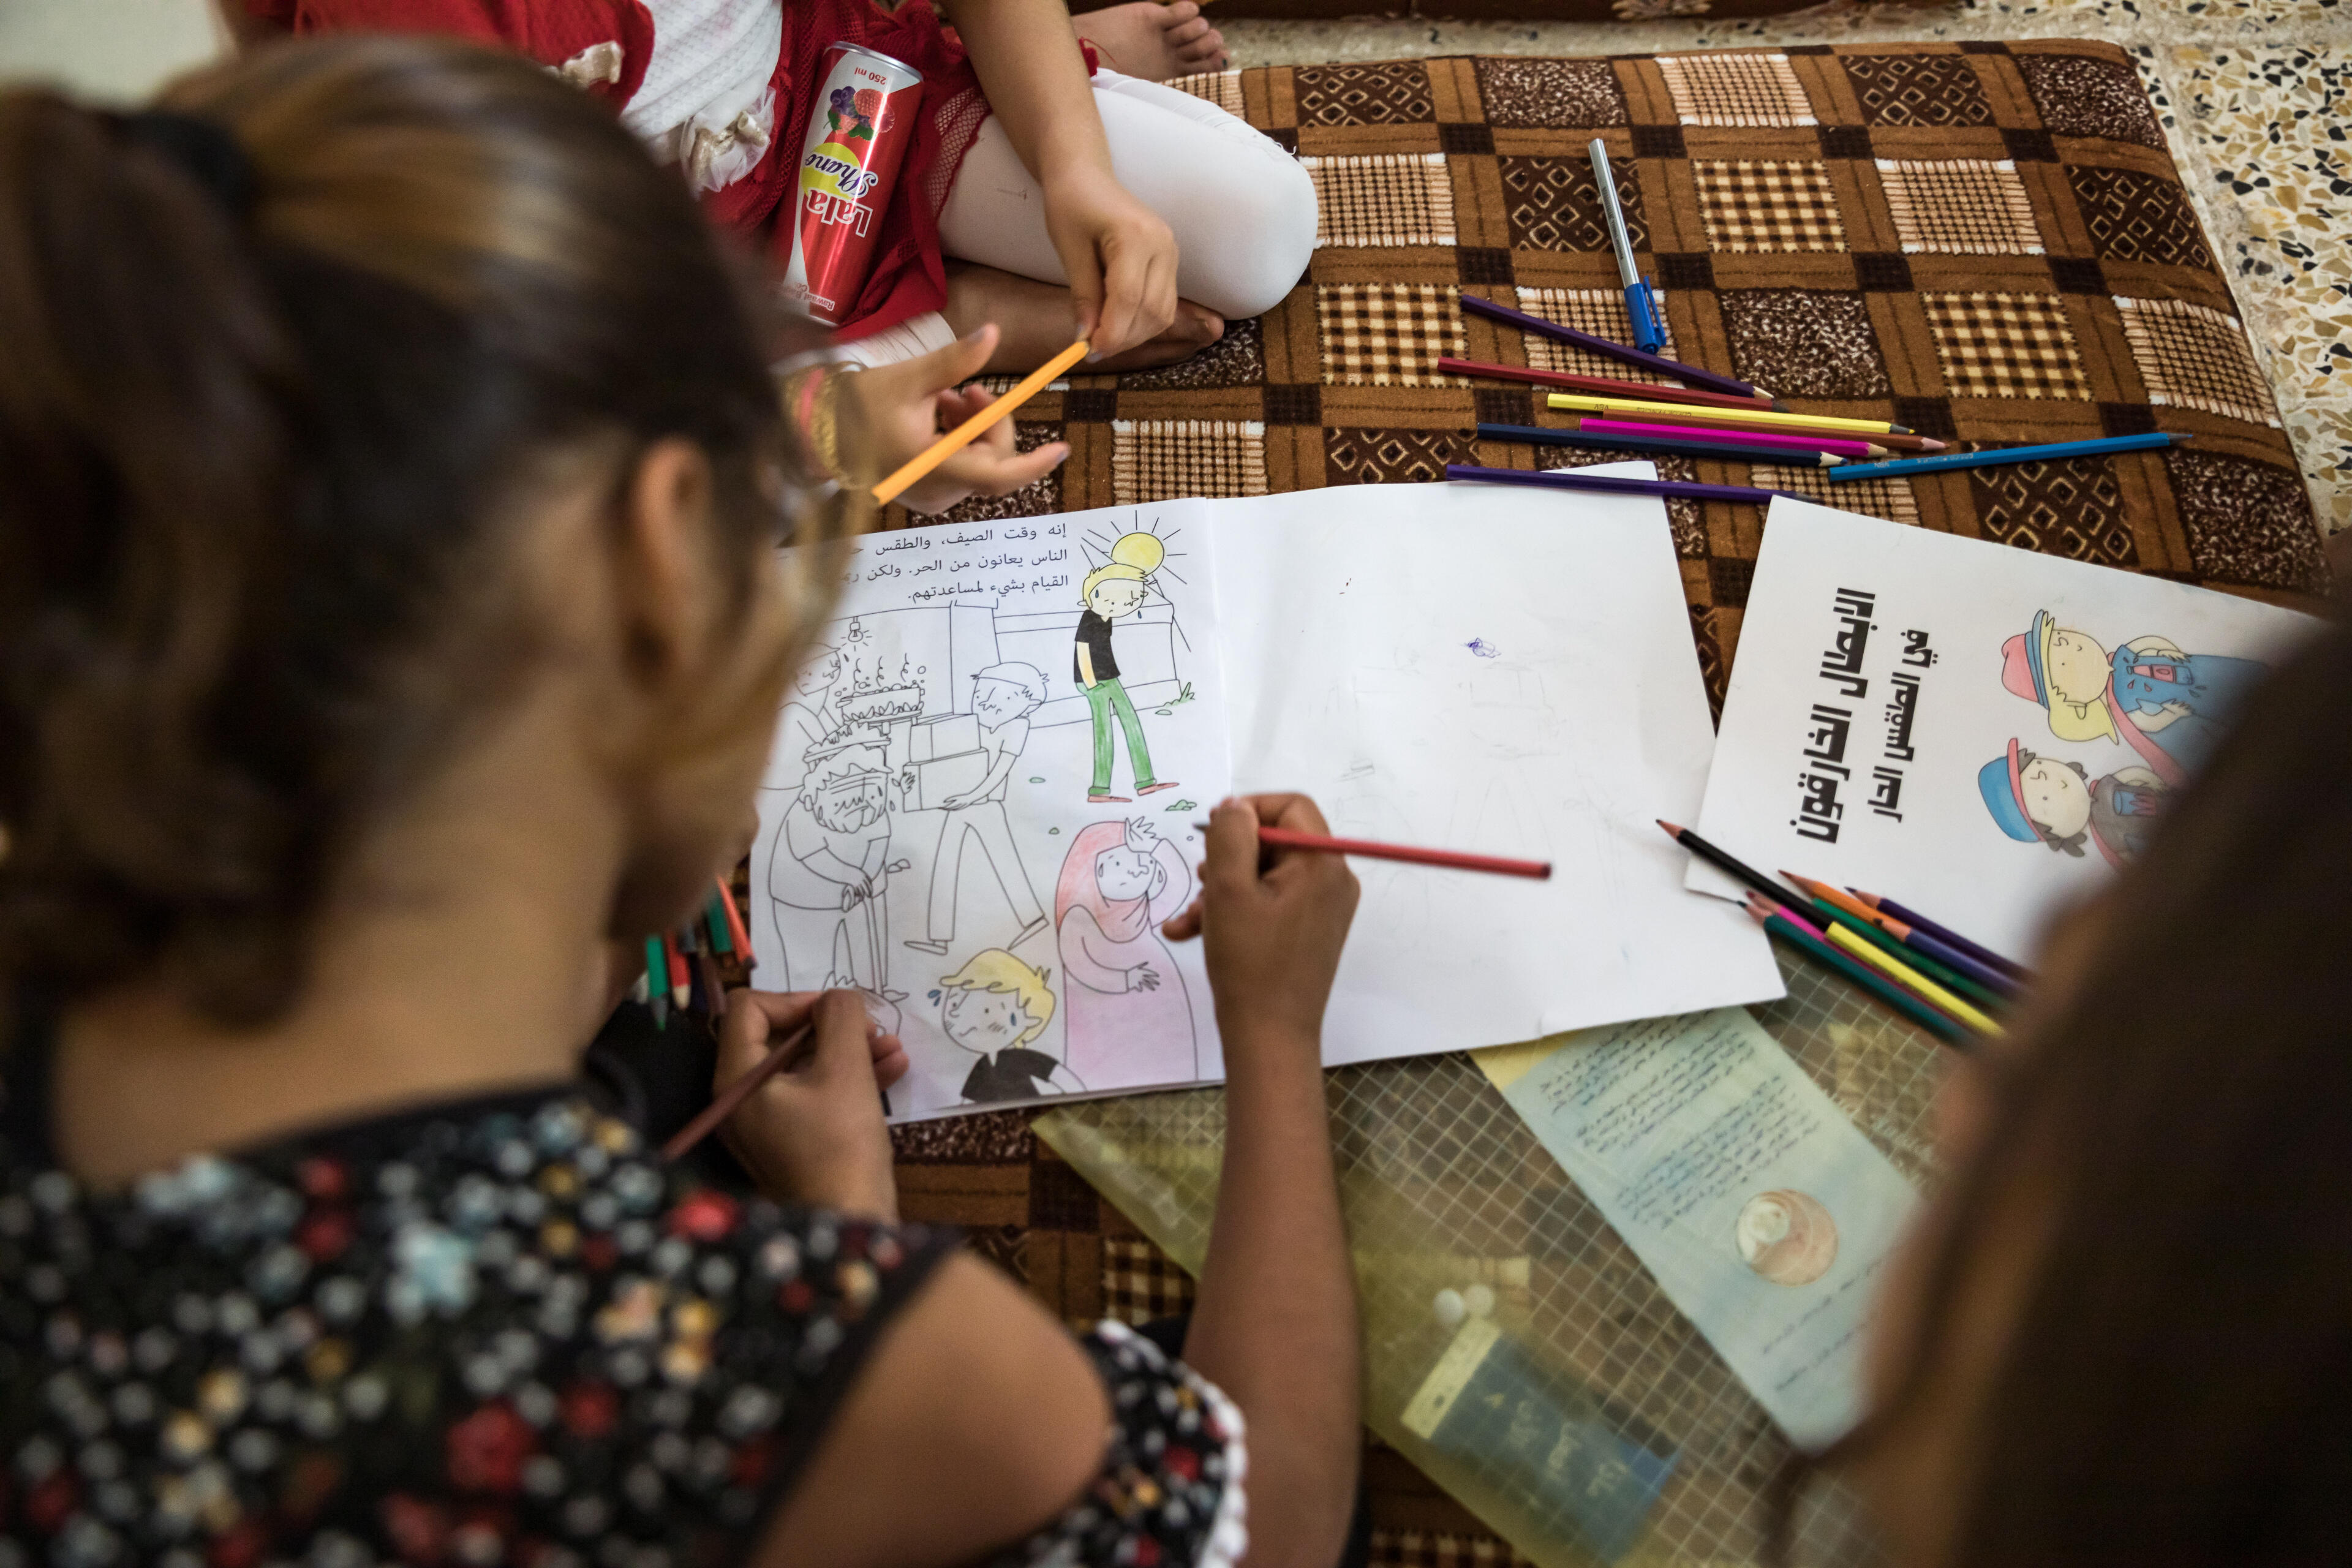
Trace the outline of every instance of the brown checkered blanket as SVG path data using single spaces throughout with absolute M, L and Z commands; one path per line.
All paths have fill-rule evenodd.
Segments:
M 2272 400 L 2130 62 L 2112 46 L 2058 42 L 1808 47 L 1614 59 L 1469 58 L 1260 69 L 1182 82 L 1293 147 L 1315 176 L 1322 226 L 1311 272 L 1278 308 L 1184 365 L 1123 376 L 1076 377 L 1026 409 L 1022 442 L 1070 441 L 1070 463 L 1028 490 L 953 513 L 978 520 L 1148 500 L 1439 478 L 1449 461 L 1535 468 L 1533 449 L 1477 441 L 1475 422 L 1559 423 L 1532 388 L 1471 383 L 1436 371 L 1443 354 L 1618 375 L 1622 368 L 1460 312 L 1463 290 L 1621 340 L 1627 332 L 1585 142 L 1606 140 L 1635 247 L 1661 289 L 1674 355 L 1750 379 L 1806 411 L 1889 419 L 1948 440 L 2015 444 L 2162 429 L 2196 437 L 2186 448 L 1825 486 L 1816 471 L 1665 458 L 1669 476 L 1786 489 L 1895 521 L 2289 603 L 2322 590 L 2326 576 L 2316 524 Z M 1070 1320 L 1160 1316 L 1190 1298 L 1183 1278 L 1026 1131 L 1020 1113 L 993 1113 L 899 1131 L 899 1172 L 908 1216 L 970 1226 L 976 1244 Z M 1669 509 L 1702 667 L 1719 703 L 1764 523 L 1756 507 L 1675 501 Z M 1389 1454 L 1371 1465 L 1379 1559 L 1413 1564 L 1500 1560 L 1507 1551 Z M 1578 459 L 1547 448 L 1543 467 Z

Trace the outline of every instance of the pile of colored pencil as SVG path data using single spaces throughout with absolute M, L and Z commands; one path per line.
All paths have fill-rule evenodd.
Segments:
M 2002 1016 L 2013 1005 L 2032 975 L 2023 966 L 1878 894 L 1844 889 L 1784 869 L 1776 882 L 1688 829 L 1661 820 L 1660 826 L 1694 854 L 1749 887 L 1746 909 L 1765 929 L 1817 964 L 1841 974 L 1939 1038 L 1964 1048 L 1977 1037 L 2003 1034 Z
M 1483 440 L 1823 469 L 1832 483 L 2004 464 L 2069 459 L 2167 447 L 2187 437 L 2158 433 L 1948 453 L 1945 443 L 1885 420 L 1811 415 L 1795 411 L 1753 384 L 1564 326 L 1465 292 L 1459 301 L 1466 312 L 1626 363 L 1636 371 L 1675 377 L 1681 386 L 1498 364 L 1448 356 L 1438 361 L 1443 373 L 1549 386 L 1548 407 L 1581 416 L 1564 428 L 1481 422 L 1476 432 Z M 1458 464 L 1447 469 L 1453 479 L 1762 504 L 1782 491 L 1757 487 L 1597 479 Z M 1631 256 L 1621 258 L 1621 269 L 1632 273 Z
M 721 956 L 733 956 L 747 971 L 755 964 L 749 936 L 731 890 L 722 877 L 716 879 L 698 918 L 690 920 L 673 931 L 649 936 L 645 941 L 646 968 L 629 992 L 631 999 L 650 1007 L 657 1028 L 666 1027 L 670 1009 L 715 1018 L 724 1013 L 726 990 L 717 960 Z

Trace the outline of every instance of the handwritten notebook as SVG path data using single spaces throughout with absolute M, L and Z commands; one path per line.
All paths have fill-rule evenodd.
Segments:
M 2241 703 L 2283 653 L 2318 625 L 2309 616 L 2232 595 L 1779 499 L 1769 513 L 1697 831 L 1727 851 L 1765 871 L 1782 868 L 1892 897 L 1995 948 L 2023 959 L 2053 909 L 2096 886 L 2141 851 L 2174 792 L 2211 755 Z M 1737 898 L 1730 880 L 1694 861 L 1687 885 Z
M 1588 1025 L 1778 995 L 1780 983 L 1762 939 L 1738 912 L 1679 890 L 1677 853 L 1651 818 L 1696 808 L 1713 739 L 1663 507 L 1641 498 L 1575 498 L 1440 486 L 1376 486 L 1233 501 L 1181 500 L 1014 521 L 916 528 L 861 541 L 838 613 L 785 702 L 763 784 L 751 875 L 756 983 L 771 990 L 853 985 L 906 1041 L 913 1068 L 890 1097 L 895 1119 L 1220 1079 L 1223 1063 L 1199 945 L 1167 942 L 1158 927 L 1195 896 L 1205 812 L 1235 789 L 1302 789 L 1318 796 L 1338 833 L 1555 860 L 1548 884 L 1356 860 L 1364 893 L 1325 1030 L 1328 1061 L 1359 1061 L 1505 1042 Z

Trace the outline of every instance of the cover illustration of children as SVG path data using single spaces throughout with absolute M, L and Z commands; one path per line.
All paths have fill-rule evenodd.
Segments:
M 2005 755 L 1990 761 L 1979 772 L 1979 792 L 1996 824 L 2011 838 L 2023 843 L 2043 842 L 2054 852 L 2082 858 L 2087 838 L 2112 865 L 2121 866 L 2142 852 L 2171 788 L 2148 768 L 2132 763 L 2094 781 L 2080 763 L 2032 753 L 2011 738 Z
M 1148 532 L 1129 532 L 1115 542 L 1107 563 L 1087 574 L 1082 584 L 1083 613 L 1077 626 L 1074 648 L 1073 677 L 1086 692 L 1092 729 L 1093 773 L 1087 797 L 1090 804 L 1125 803 L 1132 797 L 1111 795 L 1113 755 L 1110 728 L 1114 716 L 1125 737 L 1137 797 L 1175 787 L 1175 781 L 1156 781 L 1146 739 L 1135 709 L 1121 682 L 1112 638 L 1113 622 L 1140 611 L 1150 593 L 1150 577 L 1165 558 L 1161 541 Z
M 1055 1015 L 1055 1000 L 1044 970 L 1034 968 L 1003 949 L 989 949 L 976 954 L 953 974 L 944 977 L 933 996 L 940 1002 L 942 1028 L 951 1044 L 976 1058 L 961 1089 L 966 1103 L 985 1103 L 1032 1099 L 1053 1093 L 1082 1092 L 1086 1087 L 1059 1059 L 1031 1047 Z
M 2070 742 L 2108 740 L 2129 745 L 2167 784 L 2179 784 L 2209 757 L 2243 699 L 2269 672 L 2262 661 L 2224 656 L 2188 654 L 2162 637 L 2141 637 L 2109 651 L 2090 634 L 2063 626 L 2046 611 L 2037 611 L 2029 630 L 2003 644 L 2003 684 L 2011 693 L 2044 707 L 2053 736 Z

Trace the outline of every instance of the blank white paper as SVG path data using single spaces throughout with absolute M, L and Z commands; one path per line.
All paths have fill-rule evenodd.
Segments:
M 1683 854 L 1654 819 L 1696 820 L 1715 741 L 1664 507 L 1648 497 L 1585 496 L 1491 486 L 1430 484 L 1335 488 L 1215 504 L 1217 594 L 1236 788 L 1309 792 L 1342 835 L 1555 862 L 1547 883 L 1362 858 L 1350 862 L 1365 890 L 1328 1015 L 1324 1058 L 1332 1065 L 1514 1042 L 1563 1030 L 1772 998 L 1783 990 L 1764 934 L 1738 909 L 1683 889 Z M 1608 469 L 1649 477 L 1644 463 Z

